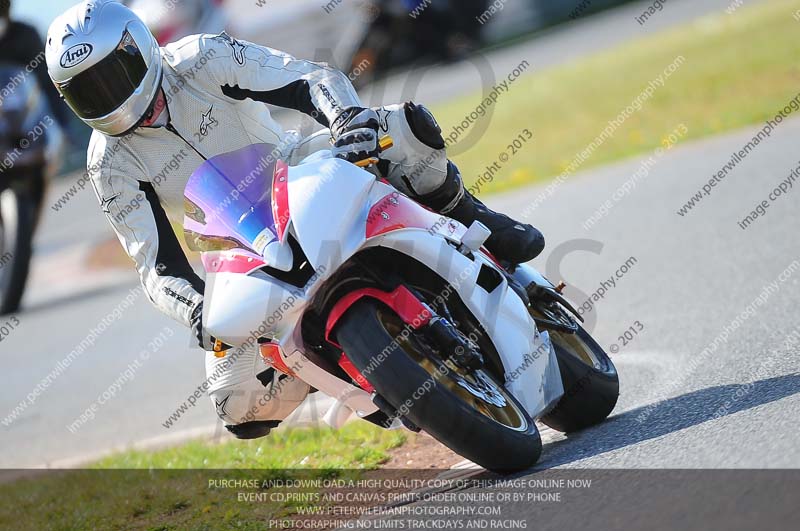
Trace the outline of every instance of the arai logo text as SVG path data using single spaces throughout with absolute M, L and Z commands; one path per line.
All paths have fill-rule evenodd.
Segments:
M 93 49 L 92 45 L 87 43 L 82 43 L 73 46 L 66 50 L 62 56 L 60 62 L 61 66 L 65 68 L 73 67 L 84 61 L 90 54 Z

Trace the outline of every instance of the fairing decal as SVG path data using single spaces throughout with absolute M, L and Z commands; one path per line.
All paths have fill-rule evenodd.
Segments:
M 200 256 L 206 273 L 230 273 L 249 274 L 251 272 L 267 265 L 262 259 L 253 253 L 242 250 L 215 253 L 204 253 Z
M 288 166 L 284 162 L 279 160 L 276 164 L 272 186 L 272 205 L 273 217 L 278 239 L 282 242 L 286 241 L 284 238 L 290 218 L 290 213 L 288 195 Z

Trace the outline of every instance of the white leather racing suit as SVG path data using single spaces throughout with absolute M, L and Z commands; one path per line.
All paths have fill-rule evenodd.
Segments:
M 327 127 L 344 108 L 362 105 L 347 76 L 324 65 L 296 59 L 280 52 L 223 35 L 191 36 L 162 48 L 164 71 L 162 88 L 166 96 L 170 123 L 160 127 L 140 127 L 124 137 L 109 137 L 94 131 L 88 150 L 88 172 L 103 210 L 127 253 L 134 261 L 147 296 L 159 310 L 189 327 L 191 314 L 203 298 L 203 281 L 190 265 L 179 244 L 172 224 L 181 225 L 184 212 L 183 190 L 192 172 L 206 159 L 256 143 L 276 144 L 290 165 L 313 152 L 330 146 L 327 131 L 302 140 L 297 132 L 285 132 L 271 116 L 264 103 L 298 110 L 313 117 Z M 378 109 L 382 130 L 394 137 L 395 146 L 383 154 L 391 163 L 389 179 L 401 189 L 410 182 L 400 179 L 400 174 L 409 174 L 420 194 L 434 189 L 444 181 L 446 173 L 445 149 L 437 150 L 416 139 L 400 105 Z M 216 374 L 209 391 L 219 415 L 228 425 L 252 420 L 253 402 L 266 385 L 254 377 L 267 368 L 254 351 L 237 357 L 234 365 L 219 370 L 224 359 L 207 354 L 208 375 Z M 302 401 L 309 389 L 300 381 L 281 387 L 286 408 L 272 401 L 268 410 L 255 414 L 257 420 L 282 419 Z

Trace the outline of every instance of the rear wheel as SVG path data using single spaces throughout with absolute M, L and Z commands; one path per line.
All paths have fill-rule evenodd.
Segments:
M 619 393 L 619 384 L 618 375 L 613 363 L 597 342 L 580 326 L 575 333 L 553 330 L 548 331 L 555 350 L 564 387 L 564 394 L 554 409 L 540 419 L 543 423 L 556 430 L 564 432 L 576 431 L 596 424 L 604 420 L 615 407 Z
M 0 315 L 15 312 L 19 307 L 27 279 L 32 251 L 32 240 L 35 221 L 35 206 L 30 198 L 24 193 L 20 193 L 11 189 L 0 190 Z
M 485 368 L 469 372 L 455 365 L 420 333 L 407 327 L 394 311 L 373 299 L 362 299 L 353 305 L 341 319 L 336 332 L 338 341 L 351 361 L 389 404 L 402 415 L 457 453 L 488 469 L 500 472 L 512 472 L 528 468 L 535 464 L 541 454 L 541 442 L 537 428 L 523 408 Z

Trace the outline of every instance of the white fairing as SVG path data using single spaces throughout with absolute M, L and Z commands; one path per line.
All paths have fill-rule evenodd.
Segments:
M 338 159 L 316 157 L 314 161 L 289 169 L 288 191 L 291 220 L 289 229 L 296 238 L 317 273 L 303 289 L 288 285 L 260 271 L 244 274 L 222 273 L 208 275 L 206 294 L 206 327 L 212 335 L 231 345 L 238 346 L 257 337 L 267 337 L 279 342 L 284 362 L 304 381 L 338 400 L 339 404 L 325 418 L 337 426 L 349 416 L 341 411 L 341 405 L 364 416 L 377 410 L 366 392 L 332 375 L 305 357 L 299 323 L 316 290 L 347 260 L 360 250 L 375 246 L 388 247 L 406 254 L 430 268 L 450 283 L 469 309 L 488 331 L 502 360 L 506 375 L 506 386 L 533 418 L 539 417 L 561 397 L 563 389 L 554 352 L 547 333 L 539 333 L 523 302 L 509 287 L 505 279 L 489 293 L 476 283 L 481 266 L 497 268 L 483 253 L 474 253 L 474 262 L 446 241 L 458 237 L 444 230 L 432 231 L 416 228 L 405 228 L 367 239 L 365 229 L 370 208 L 395 189 L 378 181 L 369 173 Z
M 340 159 L 330 158 L 289 168 L 289 204 L 294 232 L 302 248 L 315 270 L 322 268 L 332 272 L 362 246 L 365 238 L 364 222 L 369 205 L 367 198 L 375 180 L 374 176 Z
M 238 346 L 244 344 L 251 338 L 278 336 L 292 330 L 300 316 L 307 302 L 303 291 L 293 286 L 278 282 L 262 272 L 256 272 L 250 275 L 231 273 L 208 274 L 204 300 L 204 310 L 205 326 L 212 335 L 231 345 Z

